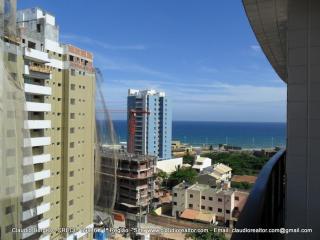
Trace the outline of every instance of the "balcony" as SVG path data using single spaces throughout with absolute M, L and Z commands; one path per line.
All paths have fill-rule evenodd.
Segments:
M 50 219 L 45 219 L 47 220 L 43 220 L 38 223 L 38 224 L 30 226 L 24 229 L 25 230 L 22 234 L 22 239 L 25 239 L 33 235 L 39 233 L 36 231 L 34 231 L 34 229 L 38 229 L 40 230 L 48 228 L 50 225 Z
M 51 120 L 25 120 L 24 123 L 24 128 L 27 129 L 46 129 L 51 128 Z
M 32 138 L 25 138 L 24 141 L 24 147 L 32 147 L 43 146 L 47 146 L 51 144 L 51 138 L 49 137 L 36 137 Z
M 42 63 L 46 63 L 50 62 L 50 60 L 48 54 L 44 52 L 34 49 L 28 48 L 24 48 L 24 57 L 27 59 L 37 62 Z
M 29 174 L 23 176 L 23 184 L 30 183 L 30 182 L 34 182 L 45 179 L 49 178 L 51 174 L 50 170 L 43 170 L 45 171 L 36 172 Z
M 27 75 L 32 78 L 39 79 L 52 79 L 52 67 L 50 66 L 45 65 L 41 64 L 37 65 L 33 64 L 31 65 L 25 65 L 25 67 L 24 74 Z
M 243 209 L 240 215 L 239 220 L 236 225 L 236 229 L 243 229 L 247 228 L 254 229 L 262 228 L 267 229 L 279 229 L 284 227 L 285 199 L 285 168 L 286 150 L 281 150 L 271 158 L 263 167 Z M 250 239 L 254 240 L 263 239 L 284 239 L 284 235 L 280 235 L 279 233 L 233 233 L 231 240 L 245 240 Z
M 47 187 L 42 187 L 38 189 L 25 193 L 23 193 L 22 198 L 22 202 L 26 202 L 32 200 L 32 199 L 36 199 L 47 195 L 50 194 L 50 188 L 49 186 Z
M 41 112 L 50 112 L 51 110 L 51 104 L 43 103 L 30 102 L 26 102 L 25 109 L 26 111 Z
M 47 87 L 33 84 L 29 84 L 25 83 L 24 85 L 24 89 L 26 93 L 28 93 L 40 95 L 45 95 L 50 96 L 52 93 L 51 87 Z
M 32 218 L 36 216 L 44 213 L 49 211 L 50 209 L 50 203 L 46 203 L 36 207 L 37 208 L 34 208 L 27 210 L 22 213 L 22 220 L 24 221 Z
M 40 155 L 36 155 L 28 157 L 24 157 L 23 160 L 23 166 L 26 166 L 36 164 L 48 162 L 51 160 L 51 155 L 49 154 L 44 154 Z

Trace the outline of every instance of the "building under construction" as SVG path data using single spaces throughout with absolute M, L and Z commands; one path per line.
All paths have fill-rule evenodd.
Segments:
M 146 222 L 146 214 L 150 211 L 150 206 L 154 197 L 154 181 L 156 166 L 156 157 L 144 155 L 137 155 L 121 151 L 118 155 L 117 177 L 116 186 L 117 191 L 115 208 L 116 210 L 124 213 L 126 217 L 126 221 L 129 227 L 135 226 L 140 222 Z M 112 164 L 114 152 L 106 148 L 101 148 L 101 170 L 103 174 L 102 184 L 109 184 L 113 182 L 114 163 Z M 102 208 L 108 199 L 105 199 L 108 195 L 104 188 L 100 194 L 100 199 L 99 203 Z

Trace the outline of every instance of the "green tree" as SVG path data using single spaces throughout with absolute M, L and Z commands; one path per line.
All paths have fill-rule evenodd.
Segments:
M 231 182 L 231 187 L 239 189 L 248 190 L 252 188 L 253 186 L 253 184 L 245 182 Z
M 184 156 L 183 157 L 183 162 L 184 164 L 188 164 L 193 165 L 194 160 L 195 156 L 191 155 L 188 153 Z
M 212 230 L 207 231 L 209 232 L 197 233 L 192 233 L 186 234 L 185 240 L 186 239 L 190 239 L 190 238 L 194 240 L 227 240 L 223 233 L 217 233 Z
M 156 177 L 160 179 L 160 181 L 161 185 L 167 187 L 168 178 L 169 178 L 168 174 L 165 172 L 161 170 L 160 170 L 156 173 Z
M 257 175 L 263 166 L 268 160 L 268 158 L 266 157 L 258 157 L 251 155 L 253 154 L 242 152 L 220 152 L 218 153 L 214 152 L 216 153 L 211 153 L 203 154 L 204 157 L 208 157 L 212 159 L 214 164 L 215 163 L 222 163 L 228 165 L 232 168 L 232 173 L 236 175 Z
M 174 186 L 183 181 L 193 184 L 196 181 L 197 173 L 194 169 L 190 168 L 180 168 L 171 173 L 171 174 L 169 177 L 169 182 L 171 186 Z

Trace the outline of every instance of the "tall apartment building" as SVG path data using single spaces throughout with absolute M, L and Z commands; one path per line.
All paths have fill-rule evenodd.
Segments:
M 156 156 L 160 159 L 170 159 L 171 157 L 172 122 L 172 111 L 170 102 L 164 92 L 158 92 L 154 90 L 139 90 L 129 89 L 128 92 L 127 104 L 128 112 L 128 151 L 140 154 L 147 155 Z
M 115 207 L 117 211 L 121 211 L 125 214 L 127 223 L 131 226 L 136 226 L 137 222 L 146 222 L 146 215 L 149 211 L 150 204 L 152 203 L 154 196 L 155 189 L 154 176 L 156 168 L 156 157 L 152 156 L 138 155 L 120 151 L 118 154 L 118 165 L 116 171 L 117 180 L 116 185 L 117 192 L 116 195 Z M 102 147 L 101 156 L 101 170 L 104 174 L 102 176 L 102 184 L 114 184 L 113 176 L 114 168 L 114 164 L 112 164 L 114 160 L 114 152 Z M 99 206 L 103 207 L 109 201 L 112 194 L 107 188 L 103 188 L 100 193 Z
M 3 32 L 2 40 L 5 46 L 4 58 L 9 66 L 16 66 L 17 71 L 11 73 L 11 77 L 24 87 L 26 101 L 25 105 L 26 117 L 24 121 L 24 127 L 30 133 L 30 137 L 26 136 L 23 144 L 25 148 L 31 149 L 32 154 L 20 160 L 22 169 L 33 168 L 33 172 L 26 172 L 22 170 L 21 186 L 22 196 L 17 198 L 18 203 L 6 202 L 0 202 L 0 218 L 7 218 L 1 228 L 0 239 L 72 239 L 79 238 L 92 239 L 84 232 L 78 231 L 67 233 L 62 233 L 57 230 L 62 227 L 77 228 L 92 228 L 94 203 L 93 196 L 95 114 L 94 110 L 95 80 L 93 65 L 93 57 L 91 53 L 73 46 L 61 44 L 59 40 L 59 29 L 54 16 L 38 8 L 21 10 L 17 12 L 17 29 L 18 37 L 6 36 Z M 15 227 L 25 229 L 55 229 L 56 231 L 42 233 L 34 230 L 16 234 L 10 230 Z M 18 216 L 17 221 L 12 221 L 10 216 Z M 8 173 L 15 177 L 15 171 Z M 10 161 L 10 156 L 5 157 Z
M 172 215 L 177 217 L 188 218 L 192 219 L 188 210 L 193 210 L 192 213 L 197 214 L 201 213 L 210 214 L 217 221 L 222 222 L 228 225 L 232 225 L 236 222 L 249 194 L 248 192 L 240 191 L 228 188 L 213 188 L 206 184 L 197 184 L 190 185 L 184 182 L 182 182 L 174 187 L 172 191 L 173 195 Z

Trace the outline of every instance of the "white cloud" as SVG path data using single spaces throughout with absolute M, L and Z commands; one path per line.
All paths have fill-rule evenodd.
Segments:
M 84 36 L 82 36 L 71 34 L 63 34 L 59 37 L 61 37 L 62 41 L 71 41 L 81 43 L 98 46 L 104 49 L 113 50 L 145 50 L 146 48 L 146 46 L 140 44 L 134 45 L 115 45 L 100 41 Z
M 258 45 L 251 45 L 250 47 L 253 51 L 260 52 L 261 51 L 261 47 Z
M 169 74 L 153 69 L 144 66 L 139 64 L 128 61 L 123 59 L 119 59 L 109 58 L 98 53 L 94 53 L 96 66 L 101 66 L 100 69 L 105 70 L 113 70 L 127 72 L 131 72 L 140 73 L 165 79 L 174 79 L 174 77 Z
M 204 66 L 201 66 L 200 69 L 200 71 L 208 73 L 217 73 L 218 71 L 218 69 L 216 68 Z

